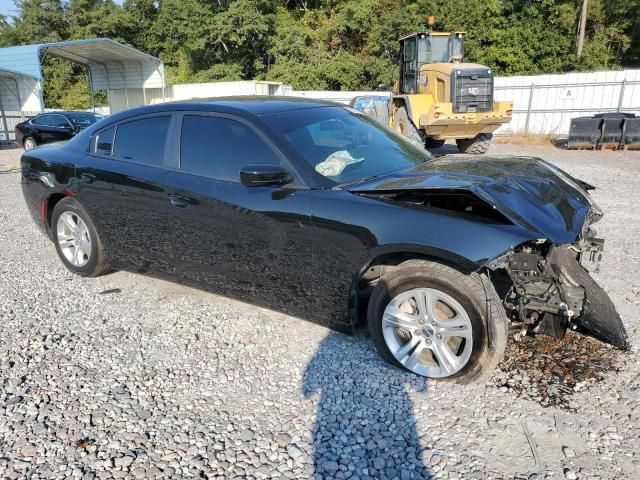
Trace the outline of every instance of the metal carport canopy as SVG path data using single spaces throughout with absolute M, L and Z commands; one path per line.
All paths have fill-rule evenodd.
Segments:
M 164 90 L 165 86 L 163 62 L 157 58 L 140 51 L 107 38 L 77 40 L 0 48 L 0 69 L 6 68 L 18 73 L 34 77 L 42 82 L 41 59 L 48 54 L 67 59 L 87 67 L 91 91 L 101 89 L 110 90 L 159 88 Z
M 17 72 L 11 69 L 5 68 L 0 68 L 0 141 L 9 141 L 10 129 L 14 126 L 9 124 L 7 114 L 12 115 L 9 119 L 14 120 L 13 115 L 17 112 L 21 112 L 28 98 L 37 85 L 38 81 L 35 77 Z

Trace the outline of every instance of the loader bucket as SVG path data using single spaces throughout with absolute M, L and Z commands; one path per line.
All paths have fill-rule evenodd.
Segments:
M 602 128 L 601 126 L 602 133 L 599 146 L 604 149 L 616 149 L 620 147 L 622 139 L 622 130 L 625 119 L 620 117 L 615 118 L 602 118 Z
M 640 150 L 640 117 L 635 118 L 626 118 L 623 128 L 622 142 L 625 148 L 631 150 Z
M 587 117 L 579 117 L 571 119 L 570 128 L 567 146 L 570 149 L 595 149 L 600 140 L 601 134 L 601 124 L 603 120 L 599 118 Z

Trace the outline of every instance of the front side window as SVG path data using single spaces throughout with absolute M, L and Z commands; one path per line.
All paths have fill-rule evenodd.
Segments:
M 114 156 L 122 159 L 153 166 L 161 166 L 164 162 L 164 152 L 167 134 L 171 116 L 158 116 L 145 118 L 124 123 L 118 124 L 114 145 Z
M 350 183 L 365 178 L 379 176 L 420 164 L 432 158 L 429 153 L 416 147 L 406 140 L 387 129 L 369 117 L 356 111 L 344 108 L 329 107 L 295 110 L 269 115 L 268 121 L 315 171 L 335 184 Z
M 275 153 L 260 137 L 255 131 L 245 124 L 231 119 L 213 116 L 195 115 L 186 115 L 183 121 L 180 148 L 180 169 L 194 174 L 229 180 L 239 180 L 239 171 L 243 166 L 251 164 L 280 164 L 279 159 Z
M 34 124 L 42 126 L 50 126 L 51 124 L 51 115 L 42 115 L 35 117 L 32 121 Z

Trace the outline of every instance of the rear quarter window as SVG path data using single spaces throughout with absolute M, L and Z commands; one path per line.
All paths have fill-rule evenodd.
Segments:
M 110 156 L 113 150 L 113 143 L 115 131 L 115 127 L 111 127 L 106 129 L 99 132 L 96 136 L 94 146 L 94 153 L 99 155 L 103 155 Z

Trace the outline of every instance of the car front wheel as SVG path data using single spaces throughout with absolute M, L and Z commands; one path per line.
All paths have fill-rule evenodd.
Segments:
M 81 276 L 94 277 L 105 273 L 108 269 L 103 246 L 96 230 L 89 216 L 82 206 L 73 198 L 68 197 L 59 201 L 54 208 L 51 227 L 57 252 L 64 265 L 72 272 Z
M 392 364 L 425 377 L 446 379 L 461 383 L 476 381 L 489 375 L 503 358 L 507 340 L 507 318 L 501 302 L 491 283 L 483 276 L 476 273 L 465 274 L 445 265 L 429 261 L 413 260 L 403 263 L 383 276 L 378 282 L 369 301 L 368 316 L 369 331 L 376 347 L 381 356 Z

